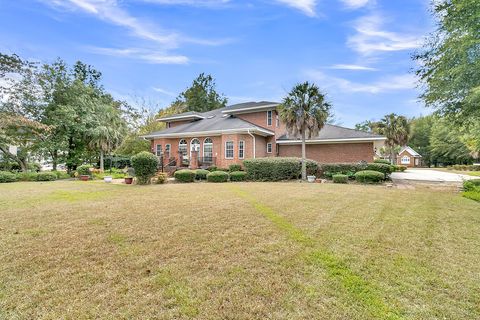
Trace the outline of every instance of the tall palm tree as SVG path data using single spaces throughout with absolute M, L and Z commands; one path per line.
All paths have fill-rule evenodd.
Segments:
M 395 152 L 395 147 L 400 146 L 406 146 L 408 139 L 410 131 L 410 125 L 408 120 L 406 117 L 397 115 L 394 113 L 385 116 L 381 120 L 378 125 L 379 133 L 384 135 L 387 139 L 385 142 L 390 154 L 390 160 L 393 165 L 396 161 Z
M 301 135 L 302 145 L 302 179 L 306 180 L 306 138 L 311 138 L 318 135 L 319 131 L 323 128 L 329 117 L 331 106 L 326 100 L 325 96 L 316 85 L 308 82 L 304 82 L 295 86 L 288 95 L 284 98 L 282 103 L 279 107 L 279 115 L 282 121 L 285 122 L 288 132 L 294 136 Z

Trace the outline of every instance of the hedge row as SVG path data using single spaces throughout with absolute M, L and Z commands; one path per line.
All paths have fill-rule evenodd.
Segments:
M 71 177 L 65 172 L 54 171 L 38 172 L 24 172 L 14 173 L 6 171 L 0 171 L 0 183 L 3 183 L 19 181 L 53 181 L 59 179 L 66 179 Z
M 200 169 L 196 170 L 184 169 L 183 170 L 179 170 L 174 173 L 174 177 L 178 182 L 189 183 L 193 182 L 196 180 L 206 180 L 209 182 L 219 183 L 220 182 L 227 182 L 230 178 L 230 181 L 246 181 L 246 172 L 242 171 L 234 171 L 230 173 L 223 171 L 219 171 L 219 170 L 211 172 L 207 170 Z
M 480 171 L 480 165 L 455 165 L 447 167 L 447 169 L 452 170 L 470 171 Z
M 355 180 L 361 183 L 378 183 L 384 180 L 384 174 L 380 172 L 371 170 L 363 170 L 365 171 L 360 171 L 356 173 L 355 174 Z
M 244 161 L 244 165 L 247 173 L 247 179 L 257 181 L 276 181 L 298 179 L 301 174 L 301 158 L 282 158 L 263 158 L 249 159 Z M 318 170 L 318 163 L 312 160 L 306 160 L 307 168 L 307 175 L 316 175 Z
M 472 200 L 479 201 L 480 203 L 480 179 L 475 179 L 473 180 L 468 180 L 464 182 L 463 187 L 464 191 L 462 194 L 463 196 Z

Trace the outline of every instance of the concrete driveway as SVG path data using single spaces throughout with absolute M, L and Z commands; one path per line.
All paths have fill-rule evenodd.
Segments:
M 439 171 L 432 169 L 408 169 L 403 172 L 395 172 L 391 174 L 391 177 L 394 182 L 409 181 L 429 182 L 446 183 L 460 183 L 466 180 L 474 179 L 478 179 L 478 177 L 441 171 Z

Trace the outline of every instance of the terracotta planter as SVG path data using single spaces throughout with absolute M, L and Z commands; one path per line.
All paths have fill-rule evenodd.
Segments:
M 132 184 L 133 182 L 133 178 L 131 177 L 125 177 L 124 180 L 126 184 Z
M 90 176 L 88 175 L 81 175 L 80 178 L 81 181 L 88 181 L 90 178 Z

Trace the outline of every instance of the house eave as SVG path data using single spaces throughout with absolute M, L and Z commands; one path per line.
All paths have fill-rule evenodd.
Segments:
M 179 121 L 192 120 L 201 119 L 205 119 L 205 117 L 198 115 L 187 115 L 183 116 L 175 116 L 160 118 L 156 120 L 159 122 L 172 122 Z
M 151 140 L 157 138 L 165 138 L 188 137 L 196 137 L 215 136 L 219 136 L 223 134 L 234 134 L 238 133 L 243 134 L 247 134 L 248 132 L 262 136 L 272 136 L 275 134 L 268 130 L 263 129 L 259 128 L 242 128 L 238 129 L 216 130 L 193 132 L 169 133 L 161 133 L 157 134 L 145 135 L 141 136 L 142 138 Z
M 279 104 L 270 104 L 268 105 L 258 106 L 246 108 L 233 109 L 227 110 L 223 110 L 222 113 L 227 114 L 238 114 L 255 112 L 266 111 L 275 109 Z
M 306 144 L 322 144 L 343 143 L 360 143 L 380 141 L 384 141 L 387 139 L 384 137 L 372 137 L 370 138 L 352 138 L 330 139 L 310 139 L 306 140 Z M 302 141 L 300 140 L 277 140 L 277 144 L 284 145 L 298 145 L 302 143 Z

